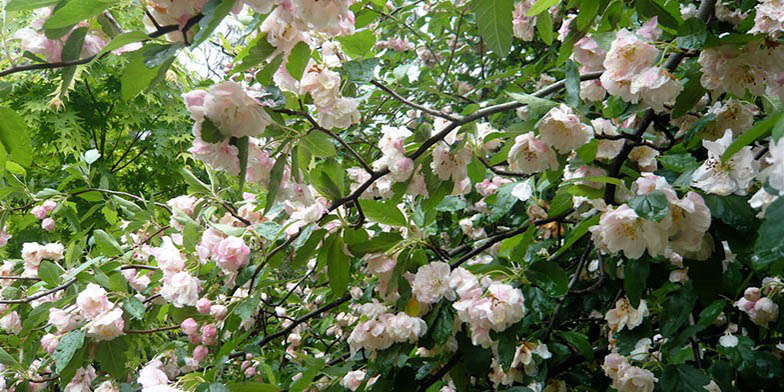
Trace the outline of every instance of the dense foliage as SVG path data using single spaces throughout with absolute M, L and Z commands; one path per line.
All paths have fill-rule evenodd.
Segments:
M 0 390 L 5 391 L 423 391 L 779 391 L 784 383 L 784 321 L 778 309 L 784 301 L 784 140 L 784 3 L 780 0 L 635 0 L 3 0 L 0 49 Z

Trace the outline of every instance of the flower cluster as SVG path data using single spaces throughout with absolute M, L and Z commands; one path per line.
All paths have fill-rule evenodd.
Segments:
M 81 319 L 88 321 L 86 326 L 87 330 L 87 336 L 91 337 L 97 340 L 111 340 L 123 334 L 125 323 L 123 319 L 123 311 L 114 304 L 109 301 L 106 290 L 96 284 L 90 283 L 78 296 L 76 300 L 76 304 L 80 313 Z M 52 314 L 50 309 L 50 319 Z
M 606 376 L 612 379 L 612 387 L 619 392 L 653 392 L 655 384 L 658 380 L 651 371 L 630 364 L 627 358 L 614 352 L 605 357 L 602 367 Z

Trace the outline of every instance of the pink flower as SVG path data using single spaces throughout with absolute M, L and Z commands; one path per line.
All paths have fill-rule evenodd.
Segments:
M 773 37 L 778 37 L 783 30 L 784 32 L 784 4 L 782 4 L 781 0 L 761 0 L 755 8 L 756 10 L 754 27 L 748 32 L 753 33 L 766 33 Z
M 639 74 L 654 63 L 658 55 L 658 50 L 652 45 L 642 40 L 626 29 L 622 29 L 617 32 L 616 38 L 613 42 L 604 60 L 603 64 L 606 69 L 612 73 L 615 78 L 620 78 L 633 77 Z
M 123 334 L 123 330 L 125 325 L 122 317 L 123 312 L 120 308 L 116 308 L 101 314 L 96 318 L 92 319 L 87 325 L 87 335 L 99 341 L 106 341 L 111 340 Z
M 248 262 L 249 258 L 250 250 L 241 238 L 230 236 L 220 241 L 214 250 L 212 257 L 223 271 L 227 273 L 232 273 L 236 272 Z
M 51 355 L 55 350 L 59 342 L 59 338 L 53 334 L 49 333 L 41 337 L 41 345 L 44 350 Z
M 218 336 L 218 330 L 214 325 L 210 324 L 205 324 L 201 329 L 202 339 L 202 343 L 209 346 L 213 345 L 217 343 Z
M 31 209 L 31 213 L 38 219 L 40 220 L 45 218 L 47 214 L 47 212 L 44 208 L 43 206 L 39 205 L 40 206 L 36 206 Z
M 52 232 L 55 228 L 55 221 L 51 218 L 46 218 L 42 221 L 41 225 L 42 229 L 46 230 L 48 232 Z
M 193 359 L 199 362 L 203 361 L 204 360 L 208 357 L 209 353 L 209 349 L 205 346 L 204 345 L 200 345 L 193 349 Z
M 113 306 L 109 301 L 105 290 L 96 284 L 90 283 L 77 297 L 76 303 L 82 315 L 85 319 L 92 319 L 96 318 L 103 313 L 109 311 Z
M 7 234 L 6 228 L 4 226 L 0 231 L 0 247 L 3 247 L 7 245 L 8 241 L 12 236 Z
M 196 307 L 198 312 L 201 314 L 209 314 L 212 305 L 210 300 L 208 298 L 204 297 L 197 301 Z
M 354 391 L 359 388 L 366 376 L 366 372 L 363 370 L 356 370 L 348 372 L 341 381 L 341 385 L 349 390 Z
M 161 369 L 163 365 L 158 359 L 151 361 L 139 371 L 139 376 L 136 381 L 144 388 L 150 388 L 158 386 L 164 386 L 168 384 L 169 380 L 166 374 Z
M 674 103 L 675 99 L 683 88 L 672 73 L 661 67 L 650 67 L 643 71 L 633 79 L 629 87 L 629 92 L 635 96 L 639 94 L 643 101 L 656 111 L 660 112 L 664 110 L 664 105 Z M 630 101 L 634 103 L 635 99 Z
M 20 333 L 22 329 L 21 319 L 16 311 L 13 311 L 0 318 L 0 329 L 4 331 L 15 335 Z
M 659 38 L 663 31 L 658 27 L 658 17 L 654 15 L 654 17 L 645 22 L 641 28 L 637 30 L 637 35 L 650 41 L 655 41 Z
M 535 136 L 533 132 L 528 133 L 517 136 L 514 144 L 510 150 L 507 160 L 512 171 L 527 174 L 532 174 L 557 169 L 559 165 L 555 154 L 550 146 Z
M 81 322 L 81 318 L 77 315 L 76 315 L 64 310 L 56 308 L 49 308 L 49 323 L 55 327 L 58 334 L 63 334 L 75 328 Z
M 199 326 L 197 322 L 192 318 L 188 318 L 182 321 L 180 328 L 181 327 L 182 332 L 186 334 L 187 335 L 192 335 L 198 333 Z
M 572 54 L 572 58 L 584 67 L 586 72 L 591 71 L 598 71 L 604 69 L 603 63 L 607 52 L 599 46 L 598 42 L 589 36 L 586 36 L 575 42 Z
M 522 39 L 524 41 L 533 41 L 533 36 L 535 24 L 535 17 L 530 17 L 526 16 L 530 9 L 535 4 L 536 0 L 524 0 L 515 4 L 515 8 L 513 12 L 513 35 L 518 38 Z
M 637 259 L 641 257 L 645 251 L 647 245 L 646 236 L 643 227 L 642 219 L 638 217 L 635 211 L 625 204 L 616 208 L 610 207 L 602 214 L 598 225 L 588 228 L 592 233 L 593 239 L 599 249 L 614 253 L 622 251 L 627 258 Z
M 211 307 L 210 314 L 218 321 L 222 321 L 226 316 L 228 312 L 228 308 L 226 306 L 222 305 L 214 305 Z
M 71 380 L 65 388 L 64 387 L 64 392 L 77 392 L 90 391 L 90 385 L 92 381 L 96 378 L 96 372 L 93 367 L 88 365 L 88 368 L 80 368 L 76 370 L 75 374 Z
M 168 277 L 164 277 L 163 282 L 163 286 L 160 292 L 163 298 L 167 301 L 171 302 L 175 307 L 194 306 L 198 300 L 200 288 L 200 281 L 196 278 L 192 276 L 187 272 L 183 271 Z
M 546 143 L 552 146 L 557 152 L 564 153 L 577 149 L 591 140 L 593 134 L 590 128 L 581 122 L 579 117 L 574 113 L 570 107 L 564 104 L 561 104 L 551 109 L 542 119 L 539 125 L 540 138 Z
M 420 267 L 419 268 L 411 284 L 412 293 L 420 303 L 431 304 L 438 302 L 441 298 L 445 298 L 452 300 L 456 297 L 451 289 L 449 283 L 450 268 L 449 264 L 442 262 L 433 262 Z

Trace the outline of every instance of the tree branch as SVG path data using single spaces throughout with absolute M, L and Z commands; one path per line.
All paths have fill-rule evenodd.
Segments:
M 371 80 L 370 83 L 374 85 L 388 94 L 397 100 L 408 106 L 433 116 L 443 118 L 450 121 L 458 121 L 458 119 L 448 114 L 440 112 L 412 102 L 403 97 L 388 87 L 376 80 Z

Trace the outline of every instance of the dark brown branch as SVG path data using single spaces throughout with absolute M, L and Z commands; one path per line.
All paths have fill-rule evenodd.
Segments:
M 0 304 L 22 304 L 30 302 L 62 290 L 66 289 L 75 283 L 78 279 L 74 278 L 63 284 L 52 289 L 41 292 L 21 299 L 11 300 L 0 300 Z
M 154 333 L 163 332 L 179 329 L 181 327 L 178 325 L 174 325 L 170 326 L 163 327 L 147 330 L 128 330 L 122 331 L 126 334 L 150 334 Z
M 347 294 L 337 300 L 323 306 L 295 320 L 287 327 L 275 333 L 266 336 L 259 342 L 258 346 L 262 347 L 272 341 L 288 334 L 292 331 L 299 325 L 307 321 L 348 301 L 352 297 L 348 294 Z
M 450 121 L 458 121 L 458 119 L 448 114 L 440 112 L 412 102 L 403 97 L 388 87 L 379 82 L 375 80 L 371 80 L 370 83 L 374 85 L 388 94 L 397 100 L 408 106 L 433 116 L 443 118 Z

